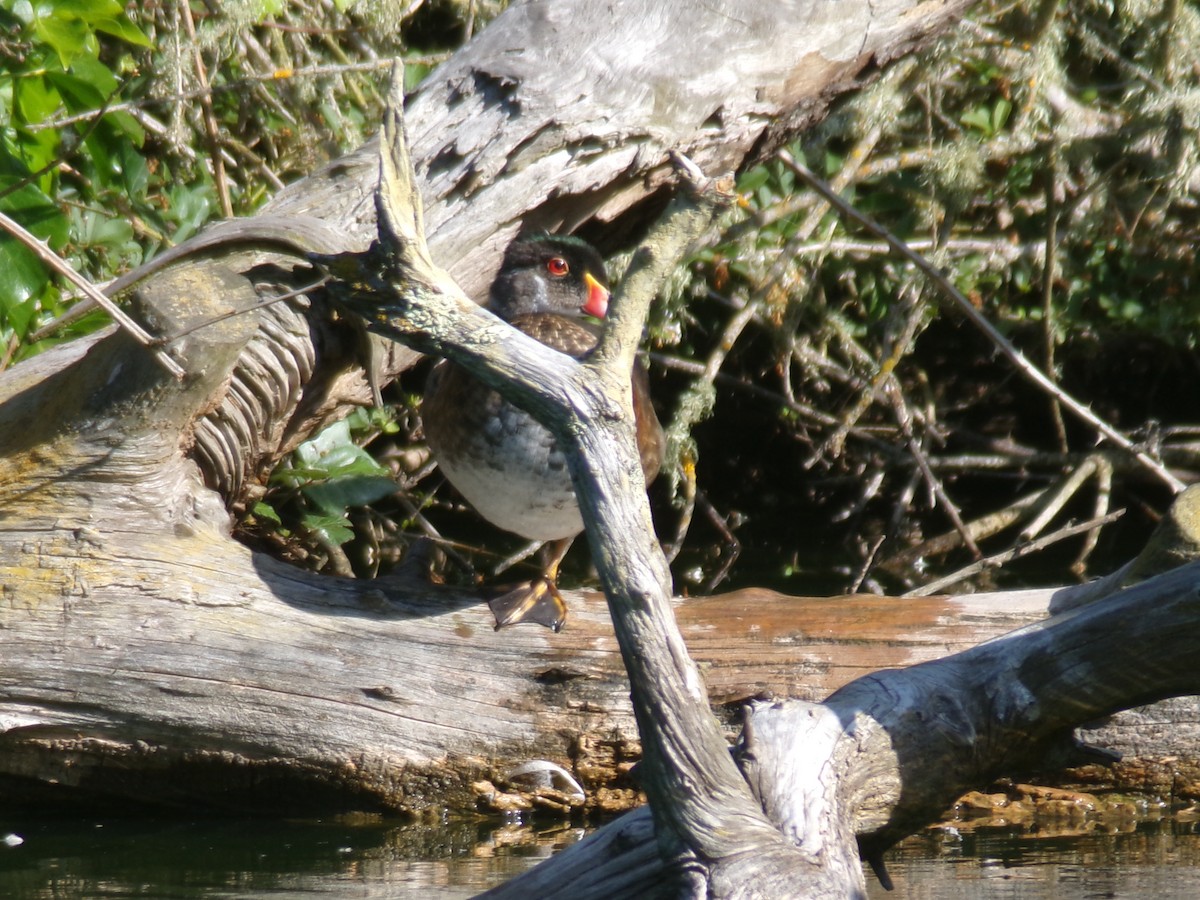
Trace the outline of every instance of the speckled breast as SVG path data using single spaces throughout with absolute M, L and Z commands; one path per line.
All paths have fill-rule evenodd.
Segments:
M 450 482 L 480 514 L 497 526 L 530 539 L 555 540 L 577 535 L 583 527 L 565 458 L 549 432 L 526 413 L 501 398 L 499 394 L 454 365 L 445 362 L 434 371 L 426 390 L 422 414 L 425 434 L 434 457 Z M 559 317 L 531 316 L 512 324 L 550 346 L 578 357 L 595 345 L 595 332 L 583 325 Z

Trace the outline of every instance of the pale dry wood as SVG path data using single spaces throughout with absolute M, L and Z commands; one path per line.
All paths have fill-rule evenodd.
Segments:
M 217 408 L 231 396 L 229 377 L 260 329 L 261 312 L 189 330 L 230 303 L 257 303 L 257 294 L 229 276 L 217 304 L 196 287 L 200 274 L 184 266 L 158 281 L 184 302 L 154 306 L 163 325 L 189 332 L 178 348 L 192 376 L 182 384 L 169 384 L 131 341 L 111 334 L 52 357 L 56 365 L 14 369 L 0 381 L 0 607 L 0 770 L 5 788 L 57 785 L 166 803 L 285 807 L 290 802 L 414 811 L 473 807 L 472 781 L 538 756 L 571 765 L 589 740 L 634 743 L 633 720 L 604 605 L 594 600 L 575 602 L 568 631 L 556 636 L 535 628 L 492 634 L 486 609 L 462 594 L 384 580 L 368 584 L 311 576 L 252 553 L 230 541 L 222 498 L 205 488 L 188 451 L 198 412 Z M 819 673 L 839 651 L 826 635 L 807 637 L 810 609 L 797 605 L 771 647 L 795 648 L 793 657 L 772 658 L 770 674 L 745 676 L 746 684 L 775 683 L 800 692 L 806 667 Z M 752 890 L 747 869 L 791 850 L 777 841 L 764 854 L 733 852 L 725 869 L 709 868 L 723 895 Z M 834 893 L 850 883 L 845 821 L 821 812 L 837 871 L 819 892 Z M 848 75 L 871 59 L 867 50 L 818 69 Z M 720 631 L 684 624 L 677 647 Z M 304 306 L 290 303 L 292 335 L 303 342 Z M 280 445 L 298 430 L 271 420 L 267 433 Z M 865 8 L 838 6 L 838 35 Z M 495 88 L 492 78 L 460 81 L 469 108 L 470 90 Z M 300 402 L 267 405 L 273 418 L 291 419 Z M 654 629 L 664 620 L 657 610 L 632 626 Z M 752 615 L 760 632 L 771 603 L 764 599 Z M 885 816 L 889 802 L 884 791 L 870 809 Z M 906 659 L 917 638 L 901 638 L 899 655 Z M 479 182 L 454 182 L 468 195 L 485 187 Z M 749 667 L 744 638 L 730 642 Z M 514 95 L 506 87 L 497 102 L 502 113 Z M 913 14 L 901 24 L 915 30 L 922 17 Z M 938 18 L 952 7 L 920 8 Z M 727 852 L 716 838 L 704 851 Z M 684 686 L 694 704 L 698 681 Z M 845 803 L 835 792 L 824 807 Z M 861 668 L 888 664 L 882 655 Z M 775 746 L 760 728 L 761 747 Z
M 642 780 L 655 817 L 657 843 L 680 892 L 718 897 L 758 896 L 764 882 L 804 880 L 814 886 L 814 896 L 841 892 L 862 879 L 857 866 L 844 862 L 852 853 L 849 842 L 838 843 L 843 863 L 835 872 L 828 849 L 820 857 L 791 845 L 767 820 L 728 756 L 725 738 L 710 709 L 700 673 L 689 655 L 670 609 L 670 572 L 654 533 L 634 436 L 630 371 L 645 317 L 657 288 L 710 224 L 723 195 L 687 165 L 688 187 L 672 203 L 639 250 L 612 303 L 613 309 L 594 353 L 579 361 L 538 345 L 472 303 L 430 259 L 423 232 L 424 217 L 401 120 L 401 77 L 395 76 L 385 121 L 379 199 L 380 245 L 356 260 L 343 256 L 331 262 L 335 272 L 357 265 L 334 290 L 341 305 L 363 316 L 370 328 L 419 349 L 431 347 L 491 384 L 550 428 L 565 451 L 595 564 L 607 598 L 620 651 L 631 681 L 633 706 L 644 751 Z
M 489 685 L 456 689 L 500 655 L 526 674 L 562 667 L 585 647 L 533 635 L 483 641 L 469 666 L 414 673 L 413 695 L 448 708 L 434 722 L 396 731 L 391 701 L 369 700 L 377 715 L 358 708 L 361 691 L 405 698 L 388 673 L 404 672 L 411 645 L 439 646 L 423 611 L 455 609 L 462 599 L 430 603 L 416 595 L 390 619 L 392 597 L 412 590 L 329 580 L 281 569 L 231 542 L 222 505 L 312 429 L 368 395 L 348 339 L 318 311 L 292 300 L 191 332 L 198 324 L 263 300 L 241 273 L 268 260 L 285 266 L 308 262 L 261 252 L 252 229 L 232 225 L 234 244 L 192 257 L 140 286 L 139 308 L 161 335 L 190 332 L 177 348 L 192 374 L 180 385 L 167 385 L 142 364 L 146 356 L 118 335 L 106 335 L 6 372 L 0 388 L 0 507 L 4 512 L 0 565 L 4 604 L 4 708 L 13 712 L 10 747 L 42 733 L 38 763 L 57 773 L 66 746 L 96 748 L 79 759 L 122 759 L 139 739 L 158 749 L 162 778 L 130 781 L 131 793 L 170 783 L 173 766 L 220 745 L 218 734 L 235 735 L 236 760 L 276 761 L 319 778 L 347 771 L 333 760 L 367 758 L 369 771 L 399 761 L 396 772 L 441 766 L 422 747 L 502 759 L 538 742 L 548 688 Z M 649 1 L 622 5 L 620 18 L 590 2 L 535 3 L 513 8 L 429 80 L 411 101 L 410 118 L 429 197 L 432 253 L 481 286 L 518 219 L 546 225 L 598 216 L 606 222 L 650 196 L 668 172 L 667 149 L 682 149 L 716 170 L 735 167 L 795 132 L 856 77 L 952 19 L 964 4 L 842 4 L 835 15 L 823 5 L 799 3 L 733 17 L 711 8 Z M 267 212 L 276 221 L 321 221 L 342 240 L 362 246 L 374 231 L 374 155 L 368 151 L 291 188 Z M 478 744 L 479 729 L 463 726 L 463 710 L 498 697 L 529 711 Z M 207 617 L 214 608 L 237 620 L 222 633 L 225 681 L 185 646 L 217 623 Z M 441 798 L 370 786 L 388 783 L 350 774 L 342 780 L 394 809 L 436 806 Z M 299 703 L 290 716 L 271 696 L 294 698 L 296 680 L 322 685 L 303 690 L 324 712 Z M 303 622 L 348 629 L 342 640 L 303 641 Z M 229 683 L 240 685 L 238 655 L 255 676 L 238 689 L 244 710 L 218 700 Z M 195 443 L 205 483 L 222 488 L 224 497 L 208 492 L 187 453 Z M 100 765 L 79 763 L 74 781 L 99 778 Z M 258 643 L 269 636 L 282 642 L 268 665 Z M 143 670 L 154 671 L 163 687 L 132 687 Z M 600 729 L 614 722 L 602 712 L 577 716 Z M 524 653 L 544 650 L 556 661 L 531 666 Z M 733 74 L 703 59 L 717 46 Z M 621 707 L 604 687 L 593 708 Z M 201 797 L 214 782 L 198 780 L 182 790 Z M 653 43 L 655 72 L 647 71 L 640 51 Z M 384 364 L 384 377 L 406 364 L 395 356 Z M 591 88 L 566 94 L 558 88 L 573 83 Z M 558 29 L 563 14 L 582 27 Z M 377 663 L 360 664 L 366 646 Z M 383 756 L 360 748 L 391 747 Z
M 1034 624 L 963 652 L 907 668 L 880 671 L 854 681 L 819 704 L 790 701 L 755 703 L 749 714 L 735 755 L 771 820 L 796 844 L 831 854 L 857 840 L 868 859 L 877 860 L 885 848 L 939 814 L 968 786 L 986 783 L 1002 771 L 1041 763 L 1050 755 L 1064 762 L 1086 760 L 1094 754 L 1069 742 L 1072 726 L 1154 698 L 1200 692 L 1200 671 L 1192 664 L 1200 614 L 1200 563 L 1192 563 L 1073 613 Z M 532 871 L 488 893 L 487 897 L 600 897 L 610 887 L 623 896 L 668 896 L 660 887 L 664 874 L 645 854 L 645 816 L 631 813 Z M 776 896 L 822 896 L 807 885 L 775 883 Z M 627 853 L 631 864 L 626 871 L 620 860 Z

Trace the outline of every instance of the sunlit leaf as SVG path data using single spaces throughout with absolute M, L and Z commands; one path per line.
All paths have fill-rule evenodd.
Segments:
M 316 507 L 328 513 L 342 512 L 349 508 L 368 505 L 395 493 L 397 489 L 396 483 L 390 478 L 375 476 L 343 476 L 305 486 L 301 491 Z
M 310 531 L 318 533 L 331 543 L 339 546 L 353 539 L 354 533 L 349 522 L 344 516 L 308 514 L 302 517 L 301 522 L 304 527 Z

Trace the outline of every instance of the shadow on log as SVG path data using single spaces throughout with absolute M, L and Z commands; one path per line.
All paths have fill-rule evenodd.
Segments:
M 609 598 L 623 609 L 616 626 L 642 711 L 633 708 L 605 602 L 596 596 L 574 599 L 569 629 L 557 636 L 533 628 L 494 634 L 487 609 L 470 595 L 394 578 L 367 582 L 313 576 L 247 550 L 230 539 L 228 508 L 292 445 L 369 395 L 358 330 L 313 297 L 259 309 L 262 289 L 313 284 L 307 251 L 361 250 L 374 232 L 374 152 L 349 159 L 279 198 L 267 215 L 309 214 L 341 236 L 329 246 L 263 247 L 245 227 L 139 286 L 139 316 L 167 337 L 189 375 L 170 380 L 143 349 L 112 331 L 52 351 L 0 376 L 0 786 L 10 798 L 64 795 L 237 809 L 360 808 L 420 813 L 488 805 L 476 786 L 539 759 L 571 769 L 596 804 L 634 799 L 618 775 L 645 749 L 654 816 L 637 812 L 532 876 L 574 896 L 638 895 L 678 881 L 724 896 L 773 892 L 770 879 L 799 870 L 811 896 L 861 892 L 855 837 L 872 853 L 942 809 L 954 791 L 1063 747 L 1072 726 L 1135 703 L 1197 689 L 1183 653 L 1194 630 L 1195 571 L 1186 568 L 955 658 L 893 673 L 876 670 L 933 660 L 1043 616 L 1049 593 L 974 598 L 797 600 L 756 593 L 678 603 L 678 636 L 666 611 L 662 569 L 652 559 L 631 591 L 611 569 L 635 557 L 592 539 Z M 519 221 L 609 228 L 624 213 L 644 219 L 669 175 L 666 148 L 685 150 L 711 172 L 737 168 L 817 116 L 828 98 L 951 17 L 962 4 L 838 4 L 837 21 L 821 22 L 819 3 L 757 14 L 757 45 L 738 23 L 686 5 L 689 37 L 756 63 L 729 82 L 677 81 L 668 119 L 649 116 L 658 95 L 609 58 L 567 53 L 557 64 L 600 66 L 578 77 L 633 90 L 593 119 L 588 97 L 557 105 L 554 66 L 516 70 L 503 51 L 553 23 L 560 3 L 517 6 L 424 87 L 409 105 L 418 173 L 430 210 L 430 253 L 476 295 Z M 647 533 L 617 525 L 628 510 L 600 510 L 613 465 L 603 441 L 582 448 L 581 492 L 609 532 L 646 544 Z M 766 695 L 817 698 L 843 687 L 821 706 L 769 700 L 752 706 L 735 770 L 725 749 L 745 700 Z M 684 705 L 699 715 L 705 783 L 688 781 L 689 728 L 669 720 Z M 589 40 L 609 27 L 618 48 L 622 29 L 660 7 L 679 30 L 679 4 L 648 4 L 625 20 L 578 29 Z M 387 380 L 416 356 L 376 340 L 376 377 Z M 597 362 L 627 354 L 640 323 L 633 315 Z M 663 659 L 674 671 L 674 698 L 646 696 Z M 734 813 L 750 837 L 712 839 L 713 825 Z M 706 718 L 710 701 L 729 708 L 725 728 Z M 918 761 L 939 760 L 938 784 L 928 784 Z M 673 52 L 708 60 L 685 41 Z M 639 655 L 645 639 L 660 641 L 656 654 Z M 523 881 L 508 889 L 554 895 Z

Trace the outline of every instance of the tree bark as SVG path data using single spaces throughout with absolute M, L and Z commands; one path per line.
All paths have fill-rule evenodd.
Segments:
M 939 814 L 970 784 L 983 784 L 1000 773 L 1054 758 L 1062 765 L 1099 757 L 1070 738 L 1077 724 L 1157 697 L 1200 693 L 1200 674 L 1192 663 L 1200 608 L 1200 563 L 1192 563 L 1081 609 L 938 660 L 859 678 L 817 705 L 798 701 L 757 702 L 750 708 L 736 753 L 744 774 L 770 819 L 796 844 L 828 852 L 844 840 L 843 828 L 853 831 L 864 854 L 882 875 L 881 852 Z M 643 811 L 628 814 L 530 872 L 488 893 L 486 897 L 547 897 L 668 896 L 662 858 L 647 852 L 649 824 Z M 801 884 L 765 881 L 781 896 L 837 896 Z M 852 895 L 859 886 L 847 880 L 840 896 Z
M 649 872 L 650 880 L 675 895 L 718 897 L 865 897 L 857 851 L 860 844 L 883 880 L 882 851 L 945 808 L 960 792 L 1014 764 L 1047 756 L 1081 722 L 1143 702 L 1197 691 L 1200 675 L 1189 664 L 1200 604 L 1195 573 L 1187 566 L 1107 604 L 1095 602 L 1026 635 L 1016 635 L 937 662 L 855 680 L 821 704 L 778 703 L 750 710 L 737 749 L 738 773 L 710 709 L 703 683 L 670 610 L 668 566 L 654 538 L 635 445 L 629 371 L 655 285 L 706 226 L 714 206 L 712 186 L 694 183 L 695 198 L 674 201 L 623 279 L 596 351 L 577 361 L 530 341 L 474 305 L 428 255 L 420 200 L 400 120 L 401 96 L 397 77 L 381 152 L 380 241 L 372 252 L 335 259 L 358 266 L 334 292 L 340 303 L 381 333 L 417 347 L 430 347 L 483 378 L 550 428 L 564 448 L 627 674 L 644 752 L 643 777 L 664 872 Z M 1182 501 L 1161 533 L 1193 549 L 1178 526 L 1191 503 Z M 1071 743 L 1067 749 L 1081 758 L 1087 754 Z
M 417 813 L 526 803 L 554 808 L 627 803 L 634 791 L 618 777 L 641 751 L 607 609 L 596 597 L 573 597 L 571 622 L 563 634 L 520 628 L 496 635 L 477 597 L 396 577 L 364 582 L 310 575 L 233 542 L 227 508 L 244 502 L 282 453 L 368 395 L 359 332 L 311 298 L 259 308 L 258 282 L 310 280 L 306 251 L 362 250 L 375 234 L 376 151 L 369 149 L 284 192 L 264 213 L 273 226 L 226 225 L 230 238 L 140 284 L 137 310 L 182 360 L 189 375 L 179 383 L 165 376 L 145 350 L 113 330 L 57 349 L 0 375 L 0 790 L 10 798 L 106 797 L 234 809 L 366 808 Z M 718 10 L 679 1 L 606 5 L 556 0 L 513 7 L 411 97 L 408 113 L 433 258 L 477 297 L 519 224 L 582 229 L 611 248 L 661 210 L 670 170 L 666 150 L 681 150 L 709 171 L 723 173 L 760 157 L 819 116 L 829 100 L 952 19 L 965 3 L 803 3 Z M 794 601 L 745 594 L 677 604 L 682 638 L 707 678 L 707 699 L 732 706 L 765 693 L 818 699 L 860 674 L 931 658 L 1041 616 L 1048 597 L 1002 610 L 975 599 Z M 839 866 L 848 867 L 851 833 L 890 839 L 942 800 L 931 788 L 906 807 L 894 791 L 913 773 L 884 757 L 876 776 L 891 788 L 866 790 L 862 772 L 820 784 L 814 807 Z M 850 706 L 755 708 L 752 787 L 768 816 L 803 847 L 786 806 L 792 717 L 810 717 L 834 759 L 860 739 L 845 727 Z M 861 733 L 879 747 L 890 719 L 877 705 L 905 685 L 901 742 L 916 752 L 963 752 L 966 731 L 924 734 L 911 723 L 941 695 L 907 686 L 925 675 L 879 675 L 844 696 L 874 718 Z M 1075 709 L 1085 715 L 1194 686 L 1170 680 L 1151 660 L 1129 660 Z M 1022 720 L 1021 740 L 954 768 L 956 785 L 1042 749 L 1041 723 Z M 527 789 L 513 770 L 538 759 L 559 763 L 587 785 L 586 801 L 570 785 Z M 1021 704 L 975 705 L 958 696 L 954 722 L 978 729 Z M 720 893 L 733 895 L 759 861 L 727 847 Z M 381 379 L 392 377 L 415 357 L 389 342 L 375 342 Z M 261 237 L 291 220 L 324 223 L 291 248 Z M 1046 708 L 1061 731 L 1069 686 L 1055 670 Z M 1083 628 L 1124 627 L 1124 618 L 1091 620 L 1089 608 L 1054 628 Z M 876 646 L 854 638 L 891 614 L 902 619 Z M 686 663 L 679 662 L 692 705 L 705 698 Z M 653 632 L 665 622 L 660 612 L 622 628 Z M 641 864 L 663 877 L 662 857 L 637 848 Z M 1044 664 L 1046 645 L 1028 636 L 1018 643 Z M 826 892 L 854 885 L 841 871 Z M 1178 607 L 1180 636 L 1195 613 Z M 1129 678 L 1141 664 L 1156 681 Z M 643 842 L 655 831 L 633 820 Z M 692 827 L 671 819 L 676 837 Z

